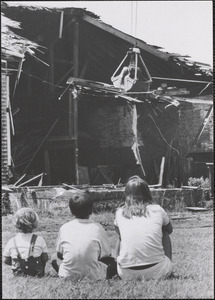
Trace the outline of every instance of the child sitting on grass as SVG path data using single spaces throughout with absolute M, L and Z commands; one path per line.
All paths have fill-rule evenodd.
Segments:
M 15 213 L 14 218 L 14 222 L 15 226 L 20 232 L 14 237 L 10 239 L 6 245 L 3 253 L 4 259 L 4 263 L 12 266 L 12 268 L 14 275 L 21 275 L 42 276 L 44 275 L 46 262 L 48 261 L 48 256 L 46 242 L 42 237 L 32 233 L 33 230 L 37 228 L 39 219 L 37 213 L 33 209 L 29 208 L 21 208 Z
M 120 243 L 118 250 L 117 261 L 117 270 L 120 277 L 126 280 L 135 280 L 139 279 L 144 280 L 148 280 L 153 278 L 157 278 L 171 274 L 172 268 L 171 255 L 172 257 L 170 238 L 169 240 L 169 235 L 172 231 L 172 226 L 166 213 L 161 206 L 153 203 L 152 196 L 147 183 L 138 176 L 133 176 L 126 185 L 124 195 L 125 204 L 117 210 L 114 223 L 116 230 L 119 235 Z
M 102 280 L 106 278 L 110 278 L 116 274 L 116 262 L 111 256 L 111 250 L 107 234 L 102 226 L 89 218 L 92 213 L 93 207 L 93 202 L 89 193 L 84 191 L 80 191 L 72 196 L 69 201 L 69 205 L 72 216 L 72 220 L 61 226 L 57 240 L 57 254 L 52 255 L 52 266 L 58 273 L 59 277 L 67 277 L 71 276 L 79 279 L 86 277 L 97 280 Z

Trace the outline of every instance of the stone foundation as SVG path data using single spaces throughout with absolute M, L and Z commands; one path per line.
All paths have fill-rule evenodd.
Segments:
M 19 208 L 29 206 L 42 212 L 46 212 L 50 210 L 60 209 L 68 207 L 68 202 L 70 197 L 78 191 L 74 190 L 66 190 L 61 187 L 44 187 L 40 188 L 36 187 L 20 188 L 12 193 L 9 193 L 10 204 L 9 206 L 12 214 Z M 187 207 L 201 206 L 204 201 L 204 189 L 179 188 L 177 189 L 150 189 L 155 203 L 161 205 L 165 210 L 172 211 L 174 210 L 179 211 L 183 211 Z M 90 187 L 88 189 L 94 201 L 94 212 L 105 211 L 114 211 L 119 205 L 123 204 L 122 198 L 124 189 L 114 189 L 96 188 Z M 4 200 L 3 202 L 3 208 L 4 206 Z

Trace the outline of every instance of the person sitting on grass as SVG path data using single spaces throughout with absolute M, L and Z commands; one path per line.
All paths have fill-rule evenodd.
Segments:
M 117 274 L 116 261 L 111 256 L 111 250 L 107 234 L 102 226 L 90 219 L 93 209 L 93 202 L 89 192 L 81 191 L 72 196 L 69 201 L 69 207 L 72 214 L 72 220 L 62 225 L 59 231 L 57 241 L 57 254 L 52 255 L 52 266 L 58 273 L 59 277 L 67 277 L 71 276 L 74 278 L 80 279 L 85 277 L 97 280 L 101 280 L 112 277 Z
M 120 242 L 117 251 L 117 270 L 120 277 L 126 280 L 133 280 L 137 279 L 144 280 L 148 280 L 153 278 L 157 278 L 172 274 L 172 260 L 171 242 L 169 236 L 173 230 L 169 218 L 163 208 L 159 205 L 153 203 L 152 196 L 147 183 L 138 176 L 133 176 L 127 182 L 124 193 L 124 198 L 125 202 L 123 206 L 117 209 L 114 222 L 116 232 L 118 233 Z
M 15 275 L 24 275 L 39 276 L 43 276 L 45 272 L 45 266 L 48 259 L 48 253 L 46 243 L 42 236 L 38 236 L 32 233 L 34 229 L 37 229 L 39 219 L 37 213 L 33 209 L 25 207 L 20 209 L 15 213 L 14 218 L 14 223 L 16 228 L 20 231 L 15 237 L 11 238 L 5 246 L 3 254 L 4 258 L 3 260 L 5 264 L 12 266 L 12 270 Z

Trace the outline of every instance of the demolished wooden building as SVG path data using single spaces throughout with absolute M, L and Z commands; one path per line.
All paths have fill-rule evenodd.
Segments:
M 13 28 L 14 33 L 20 33 L 24 37 L 40 45 L 35 55 L 27 52 L 22 66 L 21 75 L 11 102 L 12 111 L 16 112 L 13 117 L 15 135 L 11 137 L 11 154 L 13 162 L 10 182 L 14 182 L 26 173 L 29 178 L 41 173 L 46 175 L 43 179 L 43 185 L 52 185 L 64 183 L 73 184 L 89 183 L 93 185 L 123 182 L 130 176 L 137 173 L 142 175 L 131 148 L 133 144 L 132 115 L 129 101 L 106 93 L 96 93 L 91 89 L 80 89 L 76 98 L 76 90 L 66 83 L 70 77 L 111 84 L 111 76 L 129 48 L 135 45 L 139 48 L 142 56 L 152 78 L 151 89 L 163 95 L 178 99 L 180 104 L 177 108 L 162 101 L 138 103 L 137 108 L 138 119 L 137 124 L 139 149 L 147 181 L 151 184 L 157 184 L 162 158 L 165 156 L 164 185 L 173 184 L 178 187 L 185 183 L 190 176 L 195 176 L 195 163 L 202 163 L 201 176 L 207 176 L 207 168 L 205 163 L 213 161 L 212 71 L 210 66 L 191 61 L 186 57 L 161 51 L 158 47 L 150 45 L 118 30 L 100 20 L 98 16 L 84 9 L 73 8 L 55 9 L 4 5 L 1 10 L 8 18 L 20 22 L 22 30 Z M 10 71 L 10 95 L 12 95 L 18 72 L 11 70 L 15 67 L 12 62 L 6 66 Z

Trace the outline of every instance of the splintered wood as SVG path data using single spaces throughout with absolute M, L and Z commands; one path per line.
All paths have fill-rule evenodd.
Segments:
M 136 163 L 140 165 L 141 167 L 142 172 L 145 177 L 146 175 L 146 174 L 143 167 L 141 158 L 139 150 L 138 138 L 137 133 L 137 112 L 136 105 L 132 105 L 132 122 L 133 138 L 134 142 L 131 149 L 132 149 L 136 160 Z

